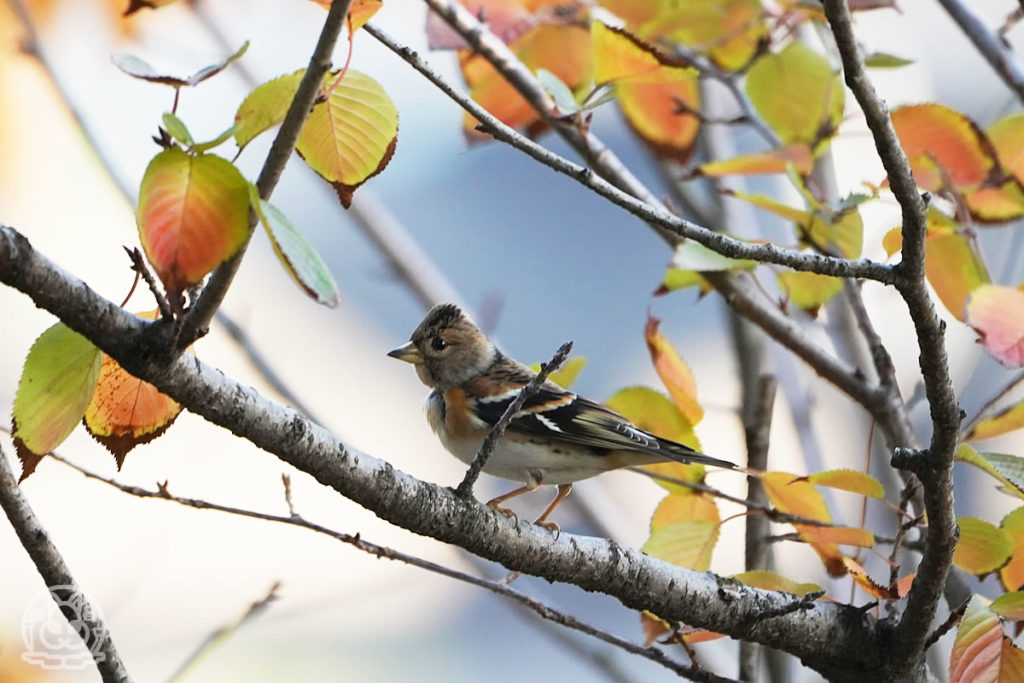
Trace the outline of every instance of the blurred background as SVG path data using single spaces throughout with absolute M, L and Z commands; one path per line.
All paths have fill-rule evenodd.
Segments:
M 485 591 L 359 551 L 305 530 L 127 496 L 47 458 L 22 487 L 85 591 L 100 605 L 125 663 L 138 681 L 166 681 L 213 630 L 233 621 L 279 581 L 278 597 L 268 609 L 190 667 L 182 681 L 372 681 L 671 680 L 668 670 L 542 621 Z M 738 380 L 727 312 L 715 295 L 699 300 L 692 289 L 653 298 L 672 253 L 648 227 L 575 184 L 498 143 L 466 144 L 460 109 L 366 33 L 356 35 L 352 67 L 372 75 L 391 95 L 401 116 L 398 146 L 390 166 L 356 193 L 357 210 L 400 226 L 392 245 L 416 251 L 509 353 L 526 362 L 543 362 L 568 338 L 588 363 L 574 389 L 599 400 L 630 384 L 659 387 L 642 336 L 648 310 L 694 371 L 706 417 L 696 430 L 707 454 L 743 461 Z M 320 6 L 301 0 L 218 0 L 177 4 L 122 20 L 122 0 L 0 1 L 0 222 L 20 230 L 43 253 L 111 300 L 121 301 L 134 279 L 120 245 L 138 245 L 133 206 L 139 180 L 156 147 L 150 138 L 174 98 L 171 89 L 129 78 L 110 63 L 112 51 L 134 53 L 164 72 L 185 76 L 252 41 L 240 64 L 183 95 L 177 112 L 198 139 L 213 137 L 231 125 L 236 107 L 256 83 L 305 67 L 325 16 Z M 321 252 L 342 290 L 341 306 L 330 311 L 309 301 L 283 272 L 262 232 L 256 234 L 224 310 L 319 421 L 351 445 L 424 480 L 454 486 L 464 468 L 438 445 L 421 412 L 425 391 L 409 367 L 383 355 L 406 340 L 425 307 L 326 185 L 300 163 L 291 163 L 273 199 Z M 296 510 L 312 521 L 472 573 L 499 579 L 506 572 L 454 549 L 391 527 L 264 452 L 186 412 L 165 436 L 132 452 L 119 474 L 112 457 L 80 429 L 59 449 L 64 457 L 111 478 L 150 488 L 163 481 L 178 495 L 279 514 L 287 513 L 280 474 L 290 472 Z M 874 49 L 914 60 L 910 67 L 874 72 L 877 86 L 891 105 L 937 100 L 962 110 L 984 126 L 1018 105 L 937 4 L 908 2 L 903 8 L 858 14 L 858 33 Z M 863 468 L 872 426 L 851 403 L 769 343 L 769 357 L 785 383 L 775 407 L 770 467 L 800 473 L 824 467 Z M 633 548 L 642 545 L 662 489 L 639 475 L 623 471 L 581 483 L 556 516 L 564 531 L 608 534 Z M 96 681 L 96 670 L 48 672 L 20 663 L 22 615 L 43 584 L 7 523 L 0 523 L 0 680 Z M 36 336 L 55 321 L 18 292 L 0 288 L 0 414 L 9 416 L 23 358 Z M 522 577 L 513 586 L 634 642 L 643 642 L 639 617 L 609 598 Z M 867 285 L 864 294 L 897 363 L 905 396 L 918 388 L 917 353 L 904 310 L 892 293 Z M 977 352 L 973 334 L 956 323 L 949 328 L 955 376 L 968 414 L 1006 380 L 998 367 Z M 852 106 L 834 150 L 843 194 L 883 177 L 861 117 Z M 453 53 L 427 50 L 422 3 L 390 1 L 372 23 L 422 54 L 452 82 L 461 83 Z M 203 360 L 279 399 L 250 358 L 219 323 L 196 347 Z M 597 111 L 594 130 L 656 191 L 665 192 L 662 174 L 609 105 Z M 982 242 L 996 281 L 1015 285 L 1022 275 L 1011 230 L 986 231 Z M 887 199 L 864 208 L 866 257 L 885 259 L 880 236 L 900 220 L 894 201 Z M 810 548 L 790 543 L 776 546 L 779 570 L 797 580 L 828 584 Z M 742 517 L 725 522 L 711 568 L 725 575 L 743 570 Z M 998 520 L 1010 505 L 967 479 L 958 484 L 958 512 Z M 708 668 L 734 676 L 735 644 L 724 640 L 697 647 Z M 756 235 L 789 240 L 785 225 L 738 207 Z M 237 163 L 254 180 L 271 141 L 264 135 L 246 149 Z M 19 12 L 28 13 L 51 72 L 19 48 L 32 41 Z M 757 191 L 798 202 L 786 181 L 767 178 L 749 184 Z M 739 474 L 714 473 L 710 483 L 741 497 L 746 487 Z M 842 322 L 827 309 L 813 324 L 813 334 L 840 331 Z M 476 493 L 484 500 L 511 487 L 485 476 Z M 860 501 L 839 496 L 832 502 L 856 524 Z M 984 8 L 995 26 L 1015 5 L 1007 0 Z M 1010 436 L 986 449 L 1020 453 L 1020 439 Z M 541 509 L 548 495 L 540 492 L 519 504 L 522 510 Z M 729 129 L 738 150 L 751 143 L 749 132 Z M 128 304 L 134 311 L 153 308 L 145 291 Z M 554 135 L 541 142 L 574 158 Z M 14 460 L 8 434 L 1 434 L 5 456 Z M 793 680 L 816 680 L 798 667 Z M 741 511 L 723 503 L 723 519 Z

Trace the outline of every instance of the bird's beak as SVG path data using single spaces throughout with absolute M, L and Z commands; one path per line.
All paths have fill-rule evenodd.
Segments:
M 418 348 L 414 345 L 411 340 L 405 344 L 388 352 L 387 355 L 394 358 L 416 365 L 421 365 L 424 361 L 423 356 Z

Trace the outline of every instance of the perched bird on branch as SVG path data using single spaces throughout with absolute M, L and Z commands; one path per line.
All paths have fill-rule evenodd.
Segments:
M 570 492 L 573 482 L 619 468 L 670 461 L 734 468 L 732 463 L 703 455 L 684 445 L 652 435 L 607 408 L 547 381 L 522 405 L 484 466 L 483 472 L 525 485 L 488 502 L 489 506 L 508 515 L 515 516 L 499 504 L 545 484 L 556 485 L 559 493 L 534 523 L 557 529 L 556 525 L 545 521 L 552 511 Z M 431 389 L 426 406 L 428 422 L 446 449 L 466 464 L 471 463 L 494 424 L 537 373 L 498 350 L 463 311 L 453 304 L 440 304 L 431 309 L 407 342 L 387 355 L 413 364 L 421 381 Z

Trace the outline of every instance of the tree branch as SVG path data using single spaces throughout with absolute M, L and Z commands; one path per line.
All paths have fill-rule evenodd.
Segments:
M 925 284 L 924 251 L 926 232 L 926 203 L 918 191 L 907 158 L 899 144 L 887 109 L 868 79 L 853 31 L 849 8 L 843 0 L 824 0 L 825 12 L 842 59 L 846 82 L 854 94 L 863 111 L 893 192 L 901 207 L 903 218 L 903 251 L 897 288 L 904 299 L 915 327 L 920 354 L 920 367 L 930 408 L 933 431 L 928 451 L 915 472 L 922 481 L 928 524 L 925 550 L 908 599 L 907 607 L 897 628 L 894 649 L 904 654 L 904 673 L 911 678 L 921 676 L 925 643 L 951 564 L 957 537 L 952 488 L 952 466 L 960 418 L 960 411 L 948 371 L 948 361 L 944 343 L 944 325 L 937 316 Z
M 872 633 L 876 622 L 858 610 L 816 602 L 797 612 L 785 612 L 793 598 L 781 593 L 764 591 L 677 567 L 606 540 L 563 533 L 555 539 L 545 528 L 517 524 L 506 516 L 476 502 L 461 499 L 450 490 L 416 480 L 380 460 L 349 447 L 292 410 L 267 399 L 187 353 L 168 362 L 137 346 L 146 339 L 146 323 L 93 292 L 86 284 L 62 270 L 32 248 L 27 239 L 8 227 L 0 227 L 0 281 L 29 295 L 37 305 L 59 316 L 68 326 L 88 338 L 132 374 L 151 383 L 190 410 L 244 438 L 398 526 L 460 547 L 512 569 L 614 596 L 627 607 L 650 610 L 662 617 L 769 645 L 799 656 L 807 665 L 831 676 L 843 671 L 876 672 L 881 663 Z
M 302 77 L 285 117 L 269 151 L 256 183 L 261 199 L 269 199 L 294 149 L 303 124 L 312 108 L 323 78 L 331 65 L 331 55 L 345 21 L 352 0 L 333 0 L 308 66 Z M 183 349 L 205 334 L 241 263 L 248 245 L 248 238 L 236 254 L 215 269 L 202 293 L 185 317 L 178 342 L 178 348 Z M 249 236 L 251 237 L 257 219 L 254 212 L 250 212 Z
M 989 29 L 973 9 L 960 0 L 939 0 L 939 2 L 977 49 L 981 55 L 990 65 L 1010 90 L 1016 94 L 1019 101 L 1024 102 L 1024 70 L 1014 55 L 1013 51 L 997 33 Z
M 85 623 L 85 628 L 74 628 L 92 654 L 97 668 L 104 683 L 132 681 L 119 655 L 109 632 L 96 609 L 91 605 L 79 588 L 63 558 L 32 509 L 19 486 L 5 454 L 0 448 L 0 504 L 25 550 L 33 562 L 61 612 L 70 623 Z M 100 643 L 89 642 L 88 638 L 101 638 Z M 70 605 L 69 597 L 74 599 L 74 606 Z M 57 590 L 64 599 L 58 600 Z
M 773 244 L 755 244 L 715 232 L 672 214 L 642 184 L 638 187 L 631 183 L 626 191 L 619 188 L 625 183 L 621 177 L 613 176 L 613 183 L 605 179 L 608 175 L 596 164 L 593 169 L 574 163 L 542 146 L 504 124 L 446 81 L 412 50 L 399 44 L 378 29 L 368 23 L 364 28 L 480 121 L 484 131 L 525 153 L 538 162 L 568 176 L 657 229 L 670 244 L 678 243 L 681 238 L 691 238 L 712 250 L 732 258 L 753 260 L 785 266 L 793 269 L 840 277 L 852 277 L 874 280 L 887 284 L 894 284 L 896 275 L 894 267 L 866 259 L 856 261 L 781 248 Z M 501 74 L 512 79 L 522 65 L 516 60 Z M 491 48 L 494 41 L 507 52 L 507 47 L 488 31 L 486 35 L 494 40 L 481 44 Z M 592 134 L 588 134 L 586 145 L 603 145 Z M 451 11 L 462 17 L 467 11 L 459 5 L 453 5 Z M 470 13 L 470 17 L 480 28 L 472 36 L 482 35 L 483 28 Z M 601 152 L 600 158 L 606 160 L 612 157 L 610 152 Z M 439 0 L 424 0 L 433 8 Z

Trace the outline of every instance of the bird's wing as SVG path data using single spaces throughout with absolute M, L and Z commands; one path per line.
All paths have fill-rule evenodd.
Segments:
M 703 455 L 682 444 L 655 436 L 633 425 L 624 417 L 601 405 L 547 382 L 536 393 L 529 397 L 509 427 L 521 433 L 603 449 L 645 452 L 682 462 L 707 464 L 729 468 L 736 467 L 733 463 Z M 470 386 L 474 412 L 480 420 L 489 425 L 495 424 L 533 375 L 529 368 L 519 366 L 506 368 L 500 390 L 493 386 Z

